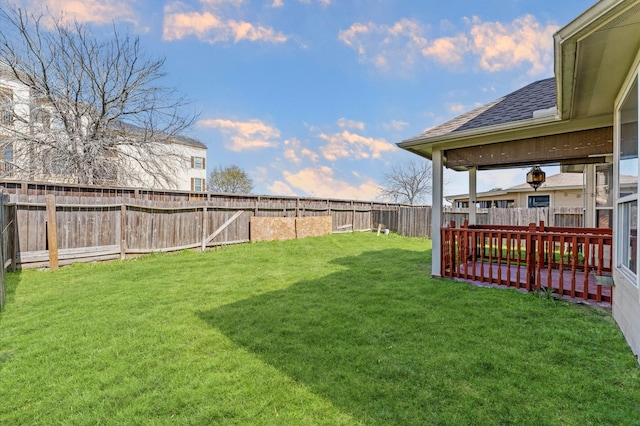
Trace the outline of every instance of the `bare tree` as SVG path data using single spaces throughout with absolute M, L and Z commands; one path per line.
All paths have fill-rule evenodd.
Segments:
M 173 89 L 161 86 L 160 81 L 164 76 L 164 59 L 149 59 L 142 53 L 139 38 L 120 34 L 114 26 L 110 38 L 97 37 L 88 26 L 65 21 L 50 14 L 35 15 L 0 0 L 0 81 L 7 84 L 13 92 L 0 108 L 6 114 L 0 122 L 0 148 L 4 150 L 4 159 L 19 169 L 17 175 L 33 178 L 63 176 L 82 185 L 103 183 L 128 184 L 173 185 L 176 170 L 184 160 L 170 142 L 178 140 L 181 134 L 194 123 L 196 116 L 181 113 L 188 102 Z
M 208 189 L 211 191 L 217 192 L 240 193 L 247 194 L 251 192 L 253 188 L 253 182 L 244 171 L 235 165 L 233 165 L 226 167 L 218 167 L 211 171 L 208 182 Z
M 432 167 L 431 162 L 424 160 L 413 160 L 403 164 L 393 166 L 389 172 L 384 174 L 381 192 L 382 197 L 392 199 L 396 202 L 405 202 L 412 204 L 425 200 L 426 196 L 431 194 L 432 186 Z

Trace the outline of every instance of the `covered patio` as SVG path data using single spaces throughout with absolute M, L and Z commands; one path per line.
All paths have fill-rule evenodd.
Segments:
M 607 204 L 610 213 L 611 203 L 611 165 L 613 158 L 613 124 L 600 116 L 575 122 L 558 120 L 556 79 L 552 78 L 536 82 L 399 144 L 403 148 L 433 161 L 433 275 L 515 287 L 531 291 L 554 290 L 558 294 L 587 301 L 611 303 L 611 286 L 596 282 L 596 277 L 611 277 L 612 230 L 597 228 L 598 205 Z M 476 225 L 476 180 L 478 171 L 559 164 L 563 171 L 583 174 L 585 183 L 584 210 L 584 228 L 550 228 L 541 223 L 526 227 L 487 225 Z M 443 210 L 443 193 L 442 174 L 444 166 L 456 171 L 467 171 L 469 180 L 469 220 L 465 223 L 443 223 L 436 215 Z
M 528 290 L 555 289 L 559 295 L 612 304 L 614 317 L 636 353 L 640 352 L 640 304 L 638 276 L 637 225 L 640 219 L 637 207 L 638 181 L 638 69 L 640 65 L 640 0 L 601 0 L 554 34 L 554 78 L 537 81 L 516 91 L 399 143 L 399 147 L 432 161 L 433 235 L 432 275 L 510 286 Z M 527 168 L 558 164 L 563 172 L 583 173 L 584 179 L 584 228 L 551 228 L 534 223 L 525 229 L 476 225 L 477 171 L 518 167 Z M 445 224 L 442 219 L 443 195 L 443 170 L 446 166 L 451 170 L 468 172 L 469 190 L 469 218 L 466 224 Z M 597 229 L 600 214 L 608 214 L 611 229 Z M 630 182 L 629 187 L 621 186 L 623 181 Z M 615 298 L 611 284 L 615 284 Z

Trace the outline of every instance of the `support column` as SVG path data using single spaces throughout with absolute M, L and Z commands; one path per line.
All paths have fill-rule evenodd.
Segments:
M 476 225 L 477 223 L 476 211 L 477 193 L 477 167 L 472 167 L 469 171 L 469 214 L 468 225 Z
M 585 175 L 586 184 L 584 187 L 584 227 L 595 228 L 596 226 L 596 190 L 595 186 L 596 180 L 596 168 L 595 164 L 589 164 L 585 166 L 584 177 Z
M 432 236 L 432 276 L 437 277 L 441 277 L 441 253 L 442 247 L 441 234 L 443 202 L 443 170 L 442 151 L 434 149 L 432 153 L 432 228 L 431 232 Z

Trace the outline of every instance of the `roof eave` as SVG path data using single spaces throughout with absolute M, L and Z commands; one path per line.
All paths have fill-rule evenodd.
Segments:
M 427 137 L 416 136 L 396 144 L 401 148 L 406 148 L 417 145 L 428 144 L 435 144 L 457 140 L 464 140 L 477 137 L 486 136 L 490 136 L 516 130 L 520 130 L 558 122 L 559 118 L 556 116 L 551 117 L 545 117 L 522 120 L 490 126 L 461 131 L 452 132 L 442 135 Z
M 623 9 L 625 0 L 600 0 L 590 8 L 554 34 L 554 68 L 556 80 L 558 114 L 560 118 L 564 120 L 572 118 L 572 106 L 574 94 L 574 85 L 576 77 L 576 67 L 577 43 L 600 27 L 607 17 L 618 13 Z
M 576 120 L 560 120 L 558 116 L 535 118 L 451 133 L 430 137 L 416 137 L 397 143 L 398 147 L 408 150 L 423 156 L 430 159 L 434 147 L 445 149 L 455 148 L 461 146 L 468 146 L 479 145 L 524 139 L 583 130 L 607 127 L 613 125 L 613 114 L 605 115 Z

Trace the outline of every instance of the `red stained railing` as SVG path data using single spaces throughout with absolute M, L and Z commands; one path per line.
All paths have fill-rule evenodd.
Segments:
M 531 224 L 527 227 L 520 226 L 464 225 L 458 229 L 453 221 L 449 226 L 442 229 L 442 276 L 525 289 L 529 291 L 552 290 L 561 296 L 612 303 L 612 288 L 603 277 L 610 277 L 612 269 L 612 229 L 545 227 L 542 221 L 538 226 Z

